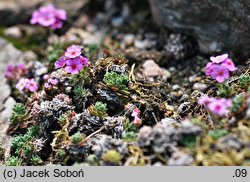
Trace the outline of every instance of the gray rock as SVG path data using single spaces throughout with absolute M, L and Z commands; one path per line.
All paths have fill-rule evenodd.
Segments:
M 250 121 L 250 96 L 247 100 L 247 104 L 246 117 L 245 115 L 246 119 L 249 119 Z
M 223 151 L 224 150 L 230 150 L 232 149 L 239 150 L 243 147 L 243 143 L 242 142 L 236 135 L 231 134 L 229 135 L 228 135 L 219 139 L 217 146 L 219 149 Z
M 166 69 L 162 68 L 163 72 L 163 73 L 162 79 L 165 81 L 166 81 L 171 78 L 171 72 Z
M 183 153 L 179 151 L 175 152 L 174 152 L 168 162 L 168 165 L 171 166 L 188 166 L 192 164 L 194 160 L 193 157 L 192 157 L 189 155 L 185 153 Z
M 6 79 L 4 77 L 5 69 L 8 64 L 15 64 L 23 62 L 22 57 L 22 52 L 13 47 L 13 45 L 9 43 L 8 43 L 3 39 L 0 38 L 0 64 L 1 62 L 0 71 L 0 94 L 0 105 L 1 111 L 3 107 L 3 104 L 8 97 L 10 93 L 10 89 L 6 83 Z M 1 117 L 0 120 L 2 119 Z
M 37 59 L 37 55 L 32 51 L 28 50 L 29 51 L 25 51 L 23 54 L 23 58 L 26 62 L 33 61 Z
M 61 43 L 72 42 L 80 44 L 88 45 L 95 44 L 100 44 L 104 36 L 104 31 L 96 31 L 92 33 L 93 32 L 83 30 L 78 28 L 70 28 L 65 35 L 61 36 L 59 40 L 60 40 Z
M 22 37 L 22 33 L 19 27 L 15 26 L 7 28 L 4 30 L 4 34 L 6 37 L 17 38 L 21 38 Z
M 219 0 L 194 0 L 190 1 L 172 0 L 150 0 L 152 12 L 155 20 L 159 25 L 180 32 L 193 36 L 197 38 L 199 47 L 202 52 L 211 54 L 212 52 L 233 51 L 242 55 L 250 55 L 250 38 L 249 34 L 250 30 L 250 0 L 233 1 Z
M 14 107 L 15 101 L 11 96 L 10 98 L 10 89 L 6 82 L 6 80 L 4 77 L 5 69 L 8 64 L 15 64 L 22 63 L 24 62 L 22 54 L 22 52 L 13 47 L 13 45 L 0 38 L 0 64 L 1 62 L 0 71 L 0 122 L 0 143 L 5 150 L 5 157 L 7 157 L 9 153 L 10 149 L 11 137 L 7 135 L 6 136 L 6 131 L 9 125 L 9 117 L 11 116 L 13 105 Z

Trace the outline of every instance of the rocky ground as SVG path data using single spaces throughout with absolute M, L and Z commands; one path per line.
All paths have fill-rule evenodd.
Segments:
M 56 6 L 65 9 L 68 13 L 68 19 L 63 28 L 55 31 L 48 31 L 45 27 L 33 26 L 28 24 L 32 12 L 45 2 L 38 0 L 31 0 L 29 4 L 23 3 L 25 0 L 0 1 L 0 142 L 1 146 L 0 157 L 1 164 L 10 165 L 46 165 L 50 164 L 73 165 L 249 165 L 250 153 L 250 134 L 249 61 L 246 55 L 248 48 L 245 42 L 249 37 L 234 45 L 230 39 L 225 42 L 213 36 L 220 36 L 226 26 L 231 26 L 226 17 L 223 25 L 218 25 L 216 31 L 213 26 L 200 24 L 200 29 L 195 28 L 194 17 L 190 16 L 188 22 L 175 21 L 179 23 L 176 30 L 172 19 L 163 20 L 163 16 L 172 17 L 161 13 L 159 4 L 165 3 L 159 0 L 148 3 L 141 1 L 94 1 L 82 0 L 73 2 L 52 0 Z M 54 63 L 65 51 L 67 47 L 74 44 L 83 46 L 83 55 L 89 58 L 90 68 L 85 70 L 90 79 L 79 77 L 67 76 L 63 73 L 54 69 Z M 223 84 L 219 84 L 204 74 L 204 69 L 210 56 L 222 53 L 221 50 L 227 50 L 239 69 Z M 5 68 L 10 64 L 17 65 L 24 62 L 28 68 L 28 77 L 34 77 L 39 83 L 39 90 L 34 94 L 21 95 L 15 88 L 15 81 L 7 81 L 4 77 Z M 219 117 L 211 113 L 197 102 L 203 94 L 215 97 L 234 99 L 234 107 L 226 117 Z M 104 73 L 113 71 L 114 77 L 120 74 L 128 75 L 128 80 L 123 86 L 109 85 Z M 45 82 L 41 78 L 46 74 L 51 75 L 61 83 L 55 89 L 49 92 L 44 86 Z M 13 116 L 16 111 L 12 110 L 16 103 L 23 103 L 27 112 L 23 118 L 13 122 Z M 132 109 L 139 108 L 141 123 L 133 125 Z M 179 30 L 185 26 L 198 30 L 193 34 Z M 230 37 L 240 37 L 248 27 L 239 31 L 235 30 Z M 175 7 L 169 0 L 163 8 L 169 9 Z M 98 100 L 108 105 L 99 105 L 103 110 L 98 110 Z M 183 16 L 190 11 L 181 11 L 177 17 Z M 243 52 L 234 50 L 242 46 L 246 46 Z M 159 28 L 153 19 L 159 24 L 164 24 L 165 28 Z M 77 90 L 80 81 L 81 88 L 88 90 Z M 181 2 L 178 7 L 186 7 Z M 210 26 L 209 32 L 203 29 Z M 236 18 L 240 19 L 241 15 L 237 14 Z M 14 146 L 19 143 L 24 143 L 20 146 Z M 220 2 L 213 6 L 221 6 Z M 204 3 L 205 11 L 208 4 Z M 199 5 L 198 1 L 193 8 Z M 153 12 L 151 15 L 150 6 Z

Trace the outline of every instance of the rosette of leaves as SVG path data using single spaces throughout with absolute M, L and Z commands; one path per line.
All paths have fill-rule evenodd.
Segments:
M 222 137 L 227 135 L 228 134 L 227 130 L 223 129 L 214 129 L 216 130 L 212 130 L 208 132 L 209 137 L 210 136 L 215 140 L 217 140 Z
M 103 80 L 107 86 L 111 87 L 115 87 L 119 89 L 125 89 L 125 90 L 127 89 L 127 85 L 129 81 L 129 78 L 127 74 L 119 74 L 113 71 L 109 72 L 105 72 L 107 73 L 105 74 Z
M 242 88 L 248 89 L 249 86 L 250 88 L 250 75 L 245 74 L 241 74 L 243 75 L 240 75 L 239 79 L 239 83 Z
M 85 104 L 87 101 L 89 96 L 91 96 L 91 94 L 89 90 L 82 87 L 82 85 L 78 84 L 80 85 L 75 85 L 73 91 L 73 95 L 74 93 L 73 99 L 74 103 L 79 107 L 75 108 L 80 111 L 84 110 L 85 108 Z
M 36 157 L 36 161 L 33 157 L 36 152 L 35 147 L 33 143 L 33 140 L 35 140 L 35 137 L 38 131 L 38 129 L 36 126 L 32 126 L 34 127 L 29 128 L 27 133 L 25 135 L 21 135 L 15 136 L 14 137 L 12 141 L 11 148 L 11 152 L 14 156 L 18 156 L 10 158 L 9 162 L 13 164 L 13 163 L 17 163 L 21 161 L 22 165 L 24 162 L 26 165 L 31 164 L 36 165 L 34 164 L 42 163 L 40 159 L 40 162 L 37 161 L 39 161 L 38 158 L 39 156 Z
M 8 166 L 21 166 L 22 162 L 22 159 L 21 159 L 17 157 L 13 156 L 11 157 L 5 161 L 5 165 Z
M 23 121 L 27 115 L 27 112 L 24 104 L 20 103 L 18 103 L 14 105 L 12 114 L 10 118 L 10 121 L 14 124 L 16 124 Z
M 245 98 L 244 94 L 238 94 L 240 95 L 236 95 L 233 99 L 232 106 L 230 109 L 231 111 L 235 113 L 239 113 L 242 109 L 241 110 L 244 101 L 245 99 Z
M 88 108 L 88 112 L 89 111 L 91 115 L 96 116 L 98 116 L 101 120 L 105 120 L 103 119 L 108 116 L 107 112 L 108 108 L 107 110 L 107 104 L 105 103 L 103 103 L 99 101 L 98 101 L 94 104 L 96 105 L 92 105 Z
M 221 83 L 223 84 L 218 84 L 218 89 L 217 94 L 221 97 L 230 97 L 236 93 L 235 89 L 235 85 L 230 85 L 227 83 Z
M 84 138 L 84 136 L 79 132 L 76 133 L 70 137 L 70 141 L 74 144 L 79 144 Z

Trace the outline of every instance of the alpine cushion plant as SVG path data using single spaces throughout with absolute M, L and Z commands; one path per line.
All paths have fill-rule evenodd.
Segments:
M 218 82 L 221 83 L 223 82 L 230 77 L 230 73 L 231 73 L 237 70 L 234 63 L 233 62 L 228 56 L 228 54 L 224 54 L 214 57 L 210 57 L 210 61 L 212 62 L 207 63 L 206 67 L 205 68 L 205 74 L 208 76 L 210 76 Z
M 71 45 L 73 46 L 68 47 L 66 51 L 64 56 L 60 57 L 60 59 L 54 63 L 55 68 L 57 69 L 64 68 L 64 69 L 67 73 L 74 74 L 72 75 L 79 73 L 82 69 L 84 66 L 88 66 L 88 59 L 82 56 L 81 55 L 81 47 L 76 45 Z
M 41 7 L 37 10 L 33 12 L 32 17 L 30 21 L 31 24 L 38 24 L 45 27 L 49 27 L 53 30 L 62 28 L 63 24 L 63 20 L 64 22 L 67 18 L 67 14 L 65 10 L 61 9 L 57 9 L 53 4 L 49 4 L 49 5 L 42 7 Z

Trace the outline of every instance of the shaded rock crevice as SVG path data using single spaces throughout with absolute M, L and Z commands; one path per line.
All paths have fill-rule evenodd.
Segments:
M 249 36 L 250 28 L 250 0 L 229 1 L 223 0 L 194 0 L 190 1 L 172 0 L 150 0 L 151 7 L 154 19 L 159 26 L 193 36 L 197 39 L 200 51 L 207 54 L 227 51 L 226 52 L 231 51 L 236 54 L 242 56 L 248 56 L 250 51 L 250 34 Z

